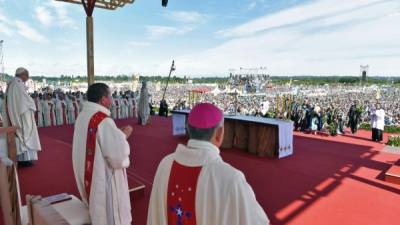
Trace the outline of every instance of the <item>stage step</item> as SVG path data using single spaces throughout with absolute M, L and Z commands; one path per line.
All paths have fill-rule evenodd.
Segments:
M 392 165 L 390 169 L 385 173 L 385 181 L 396 184 L 399 184 L 400 186 L 400 165 Z
M 145 186 L 145 185 L 136 179 L 129 177 L 128 179 L 128 183 L 131 200 L 135 201 L 133 200 L 140 198 L 144 196 Z

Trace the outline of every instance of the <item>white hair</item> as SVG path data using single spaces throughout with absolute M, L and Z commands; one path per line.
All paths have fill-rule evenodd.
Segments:
M 15 75 L 17 76 L 22 74 L 26 72 L 28 72 L 28 70 L 22 67 L 18 67 L 20 68 L 17 68 Z

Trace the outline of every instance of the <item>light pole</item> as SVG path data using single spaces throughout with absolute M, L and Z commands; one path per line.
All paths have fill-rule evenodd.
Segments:
M 132 4 L 136 0 L 55 0 L 58 1 L 83 5 L 86 15 L 87 15 L 86 20 L 86 32 L 87 54 L 87 67 L 88 85 L 92 84 L 95 80 L 94 73 L 94 45 L 93 41 L 94 37 L 93 28 L 93 19 L 92 15 L 95 7 L 110 10 L 115 10 L 124 6 L 127 4 Z M 162 7 L 166 7 L 168 3 L 168 0 L 162 0 Z

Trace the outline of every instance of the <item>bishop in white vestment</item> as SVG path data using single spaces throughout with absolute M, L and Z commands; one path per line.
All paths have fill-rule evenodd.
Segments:
M 73 141 L 73 167 L 77 185 L 83 201 L 88 205 L 91 219 L 92 225 L 130 225 L 132 220 L 131 215 L 131 209 L 126 170 L 130 164 L 129 156 L 130 154 L 130 148 L 126 139 L 130 136 L 132 129 L 130 126 L 120 129 L 116 125 L 113 119 L 111 118 L 109 109 L 112 102 L 108 86 L 101 83 L 95 83 L 89 87 L 87 94 L 88 101 L 84 103 L 83 109 L 76 120 Z
M 38 155 L 37 152 L 41 150 L 41 146 L 35 119 L 35 114 L 36 108 L 34 100 L 27 94 L 25 83 L 29 78 L 29 72 L 23 68 L 17 68 L 16 75 L 8 84 L 6 92 L 6 100 L 4 124 L 6 126 L 13 126 L 21 128 L 16 131 L 16 136 L 17 160 L 21 162 L 30 162 L 38 159 Z
M 264 211 L 257 201 L 254 192 L 247 182 L 243 173 L 223 161 L 220 155 L 219 147 L 222 143 L 224 134 L 223 121 L 223 113 L 214 105 L 207 103 L 201 103 L 194 107 L 188 117 L 188 130 L 190 139 L 186 146 L 179 144 L 175 152 L 169 155 L 162 160 L 157 170 L 153 185 L 149 206 L 147 225 L 268 225 L 269 221 Z

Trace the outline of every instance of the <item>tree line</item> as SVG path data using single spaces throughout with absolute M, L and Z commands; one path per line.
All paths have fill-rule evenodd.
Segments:
M 285 84 L 289 83 L 297 85 L 313 85 L 336 84 L 361 84 L 361 77 L 357 76 L 271 76 L 270 79 L 275 84 Z M 210 83 L 224 84 L 229 81 L 229 77 L 215 76 L 195 77 L 191 78 L 187 76 L 180 77 L 176 76 L 171 76 L 169 83 L 184 84 L 191 80 L 194 84 L 203 83 Z M 31 76 L 31 79 L 35 81 L 43 81 L 44 79 L 49 83 L 68 82 L 66 83 L 81 82 L 87 82 L 87 76 L 75 75 L 62 75 L 60 76 Z M 400 87 L 400 77 L 374 76 L 376 77 L 368 77 L 365 83 L 366 85 L 379 84 L 377 85 L 392 84 Z M 95 76 L 95 81 L 132 82 L 134 78 L 132 76 L 124 75 L 118 75 L 114 76 L 110 75 L 104 75 L 100 76 Z M 154 82 L 166 83 L 168 79 L 168 76 L 139 76 L 139 82 L 145 81 Z M 5 74 L 3 74 L 1 79 L 6 81 L 12 78 L 12 76 Z

